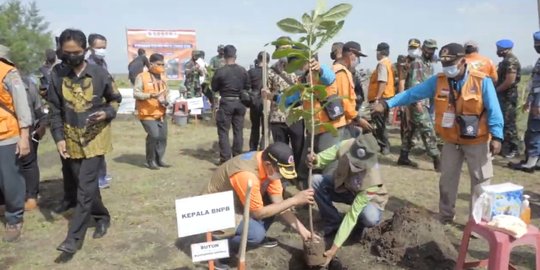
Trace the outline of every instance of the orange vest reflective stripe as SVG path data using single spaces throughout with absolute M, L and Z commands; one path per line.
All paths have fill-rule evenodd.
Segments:
M 138 118 L 141 120 L 154 120 L 162 118 L 166 112 L 166 108 L 160 104 L 157 98 L 152 98 L 145 100 L 136 100 L 136 106 L 138 113 Z M 158 93 L 163 90 L 168 88 L 165 82 L 161 80 L 157 81 L 152 76 L 149 72 L 144 72 L 138 75 L 142 77 L 143 89 L 143 93 L 150 93 L 148 94 Z
M 20 135 L 20 130 L 17 118 L 11 113 L 0 107 L 0 140 L 5 140 L 11 138 L 16 137 Z M 0 61 L 0 102 L 8 108 L 12 112 L 16 111 L 15 110 L 12 96 L 4 86 L 3 82 L 8 73 L 15 69 L 15 68 Z
M 385 66 L 388 73 L 386 87 L 382 95 L 382 98 L 387 99 L 393 97 L 395 94 L 395 82 L 393 71 L 392 64 L 389 58 L 384 58 L 386 59 L 381 60 L 379 64 L 381 64 Z M 368 101 L 372 101 L 376 100 L 379 87 L 378 74 L 376 69 L 372 73 L 368 90 Z
M 457 98 L 455 111 L 456 119 L 458 115 L 475 115 L 480 116 L 477 138 L 472 139 L 460 138 L 459 126 L 455 120 L 453 127 L 447 128 L 442 126 L 443 114 L 453 108 L 449 103 L 449 97 L 450 89 L 447 77 L 442 73 L 438 74 L 436 90 L 434 99 L 435 109 L 435 129 L 438 135 L 446 142 L 465 145 L 487 143 L 490 139 L 489 127 L 487 123 L 487 114 L 484 108 L 482 93 L 482 82 L 486 75 L 478 71 L 473 70 L 469 70 L 469 75 L 461 90 L 461 92 Z

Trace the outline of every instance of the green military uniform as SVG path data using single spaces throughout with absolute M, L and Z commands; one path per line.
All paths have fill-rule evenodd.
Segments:
M 197 66 L 196 60 L 200 57 L 200 52 L 194 50 L 192 54 L 192 59 L 186 64 L 185 69 L 185 81 L 184 85 L 186 88 L 187 94 L 187 98 L 198 97 L 202 96 L 202 90 L 201 83 L 200 79 L 203 74 L 202 70 L 196 68 Z
M 499 101 L 504 117 L 504 139 L 502 153 L 507 154 L 518 150 L 519 140 L 517 132 L 516 122 L 518 95 L 518 91 L 517 87 L 521 78 L 520 74 L 521 68 L 520 62 L 515 55 L 509 52 L 498 65 L 498 79 L 497 86 L 501 85 L 509 74 L 516 73 L 516 79 L 512 86 L 506 90 L 497 93 Z
M 402 143 L 400 160 L 404 159 L 408 160 L 408 154 L 414 146 L 414 139 L 416 132 L 420 135 L 428 155 L 437 160 L 440 154 L 437 144 L 437 137 L 435 133 L 432 120 L 428 109 L 430 100 L 426 99 L 419 102 L 422 106 L 420 112 L 416 103 L 410 104 L 402 115 L 401 122 L 401 137 Z M 405 90 L 422 83 L 434 74 L 433 60 L 420 56 L 415 58 L 407 57 L 404 63 L 401 64 L 402 70 L 399 77 L 405 80 Z M 423 46 L 427 47 L 436 48 L 437 46 L 435 40 L 426 40 Z M 415 166 L 416 164 L 412 162 L 407 162 L 411 165 Z

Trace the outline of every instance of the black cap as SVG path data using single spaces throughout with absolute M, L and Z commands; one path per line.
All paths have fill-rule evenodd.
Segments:
M 465 51 L 464 47 L 460 44 L 456 43 L 451 43 L 442 47 L 439 52 L 439 57 L 441 62 L 450 62 L 455 61 L 455 60 L 465 56 Z
M 226 45 L 224 48 L 224 57 L 227 58 L 231 58 L 236 57 L 236 48 L 232 45 Z
M 343 45 L 342 51 L 343 53 L 350 52 L 354 53 L 356 56 L 360 57 L 367 57 L 367 55 L 363 54 L 361 51 L 361 47 L 359 43 L 353 41 L 349 41 Z
M 279 168 L 279 172 L 284 178 L 289 180 L 294 179 L 298 176 L 295 170 L 295 165 L 293 153 L 291 147 L 287 144 L 280 142 L 275 142 L 267 147 L 263 152 L 263 158 L 269 161 Z
M 377 51 L 389 50 L 390 48 L 390 47 L 387 43 L 383 42 L 381 44 L 380 42 L 377 46 Z

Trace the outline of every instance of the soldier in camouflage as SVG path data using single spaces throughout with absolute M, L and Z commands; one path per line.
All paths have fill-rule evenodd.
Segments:
M 211 58 L 209 67 L 214 71 L 224 66 L 225 65 L 224 52 L 224 45 L 219 45 L 217 51 L 218 53 L 219 54 Z
M 532 72 L 528 97 L 523 107 L 523 111 L 525 112 L 529 111 L 527 129 L 525 134 L 526 158 L 518 163 L 510 163 L 509 166 L 514 169 L 521 170 L 532 173 L 537 169 L 540 169 L 540 164 L 539 160 L 540 154 L 540 59 L 539 57 Z M 540 54 L 540 31 L 533 34 L 534 42 L 535 51 Z
M 518 92 L 517 87 L 521 78 L 520 74 L 521 68 L 520 63 L 516 56 L 512 53 L 513 43 L 511 40 L 501 40 L 496 43 L 497 47 L 497 55 L 504 59 L 499 63 L 498 72 L 498 80 L 496 85 L 496 89 L 499 101 L 504 117 L 504 139 L 501 153 L 505 158 L 514 158 L 518 152 L 519 139 L 518 138 L 516 123 Z
M 398 165 L 418 167 L 418 164 L 409 159 L 409 153 L 414 145 L 413 141 L 415 133 L 419 133 L 428 154 L 433 159 L 434 169 L 440 171 L 440 153 L 437 144 L 437 138 L 435 134 L 431 117 L 428 110 L 429 104 L 428 99 L 412 104 L 403 109 L 401 121 L 401 134 L 402 144 Z M 434 53 L 437 48 L 437 44 L 435 40 L 431 39 L 425 40 L 421 48 L 419 39 L 411 39 L 409 42 L 409 49 L 408 56 L 404 59 L 398 59 L 399 86 L 398 90 L 401 92 L 423 82 L 434 74 L 433 61 L 432 61 Z
M 192 54 L 192 59 L 186 63 L 185 68 L 185 80 L 184 85 L 186 88 L 187 94 L 187 98 L 198 97 L 202 96 L 202 85 L 201 78 L 204 77 L 204 67 L 201 67 L 197 62 L 198 59 L 201 58 L 201 52 L 193 49 Z

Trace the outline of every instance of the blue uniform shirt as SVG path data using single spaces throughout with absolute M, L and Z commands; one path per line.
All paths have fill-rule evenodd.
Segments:
M 487 121 L 491 135 L 496 138 L 503 139 L 503 134 L 504 120 L 497 96 L 496 91 L 491 79 L 485 76 L 482 83 L 482 95 L 484 107 L 487 113 Z M 411 104 L 411 103 L 422 100 L 426 98 L 433 98 L 436 92 L 437 76 L 436 74 L 424 82 L 413 87 L 386 101 L 389 108 Z M 467 70 L 463 79 L 457 82 L 457 91 L 461 91 L 461 89 L 469 75 Z

